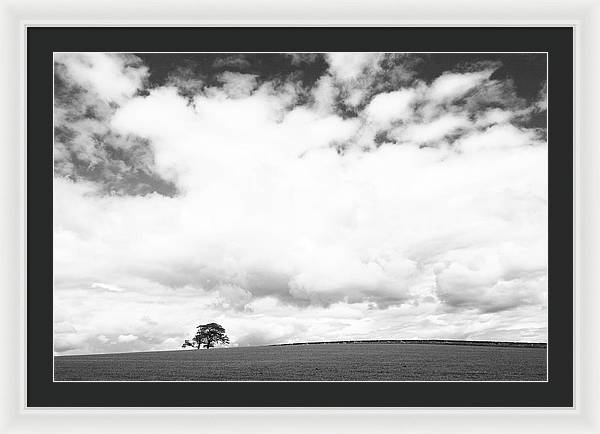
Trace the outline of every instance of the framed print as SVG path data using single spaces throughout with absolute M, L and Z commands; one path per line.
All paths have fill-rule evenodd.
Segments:
M 217 433 L 252 425 L 257 432 L 358 430 L 431 432 L 450 425 L 463 432 L 479 432 L 493 420 L 491 432 L 598 432 L 589 391 L 596 378 L 587 369 L 598 354 L 580 344 L 593 342 L 594 316 L 584 326 L 579 312 L 592 310 L 597 297 L 589 293 L 581 270 L 580 181 L 580 146 L 578 125 L 592 110 L 580 103 L 579 70 L 579 23 L 459 24 L 218 22 L 180 25 L 22 22 L 22 293 L 20 410 L 7 420 L 29 432 L 55 412 L 66 415 L 53 425 L 84 427 L 83 414 L 99 422 L 81 429 L 131 431 L 139 420 L 147 432 L 187 431 L 208 417 Z M 107 412 L 119 417 L 120 425 L 107 421 Z

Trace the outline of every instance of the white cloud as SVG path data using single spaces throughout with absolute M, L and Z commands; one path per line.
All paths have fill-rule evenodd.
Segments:
M 447 114 L 427 123 L 417 123 L 396 129 L 392 134 L 401 142 L 408 141 L 415 143 L 426 143 L 438 141 L 460 129 L 472 127 L 471 123 L 468 118 L 464 115 Z
M 365 53 L 349 52 L 347 53 L 339 52 L 337 53 L 328 53 L 327 58 L 330 66 L 330 70 L 334 77 L 342 81 L 348 81 L 353 80 L 369 70 L 377 67 L 377 64 L 381 58 L 381 53 Z
M 413 115 L 412 105 L 416 98 L 416 89 L 403 89 L 401 90 L 385 93 L 381 93 L 375 96 L 366 107 L 365 111 L 370 121 L 380 124 L 386 124 L 391 121 L 408 118 Z
M 339 93 L 339 90 L 335 87 L 333 78 L 329 75 L 321 76 L 313 88 L 311 93 L 315 101 L 315 110 L 322 113 L 330 113 L 334 110 L 335 104 L 335 100 Z
M 222 86 L 196 96 L 191 104 L 172 87 L 157 87 L 146 96 L 128 96 L 110 119 L 110 127 L 124 136 L 135 135 L 148 139 L 153 152 L 155 172 L 177 184 L 178 196 L 98 196 L 95 184 L 58 178 L 54 181 L 55 317 L 73 326 L 61 325 L 55 341 L 56 351 L 82 352 L 177 348 L 201 322 L 222 322 L 235 345 L 348 338 L 418 338 L 545 339 L 547 172 L 547 147 L 533 131 L 508 124 L 509 114 L 494 110 L 473 118 L 457 108 L 423 120 L 416 103 L 433 105 L 453 100 L 488 78 L 489 72 L 443 75 L 427 87 L 376 94 L 359 117 L 344 119 L 333 111 L 336 91 L 331 75 L 322 76 L 313 89 L 314 104 L 291 107 L 297 96 L 294 85 L 279 87 L 237 75 L 228 77 Z M 376 64 L 376 56 L 330 56 L 330 73 L 347 79 Z M 385 143 L 375 146 L 373 139 L 376 130 L 399 120 L 405 123 L 393 133 L 402 144 Z M 460 132 L 454 145 L 420 148 L 423 142 L 438 141 Z M 335 147 L 341 143 L 347 147 L 341 155 Z M 366 143 L 371 152 L 360 149 Z
M 118 342 L 123 343 L 128 343 L 134 341 L 138 339 L 138 337 L 134 335 L 129 334 L 127 335 L 119 335 L 117 339 Z
M 543 305 L 545 301 L 547 282 L 546 270 L 547 266 L 545 255 L 541 254 L 545 249 L 546 245 L 537 245 L 529 246 L 510 243 L 499 243 L 498 245 L 480 248 L 461 249 L 447 253 L 441 262 L 436 265 L 436 277 L 439 289 L 439 296 L 451 306 L 476 308 L 485 312 L 505 309 L 526 304 Z
M 68 75 L 76 82 L 88 89 L 93 91 L 101 98 L 107 101 L 121 102 L 135 93 L 142 85 L 148 74 L 147 67 L 141 66 L 135 56 L 100 53 L 80 53 L 76 54 L 66 53 L 57 53 L 54 57 L 55 62 L 62 64 L 66 67 Z
M 536 132 L 531 130 L 522 130 L 509 124 L 503 125 L 495 125 L 482 132 L 476 132 L 460 139 L 457 144 L 458 148 L 464 151 L 491 151 L 503 148 L 512 148 L 525 147 L 528 145 L 544 145 L 545 143 L 538 138 Z
M 218 78 L 222 84 L 222 91 L 226 93 L 229 97 L 236 98 L 242 98 L 250 95 L 257 85 L 257 76 L 253 74 L 245 74 L 226 71 L 221 74 Z
M 98 288 L 113 292 L 121 292 L 124 290 L 123 289 L 115 285 L 106 284 L 102 283 L 95 282 L 91 284 L 92 289 L 93 288 Z
M 435 79 L 429 89 L 429 97 L 435 101 L 450 101 L 461 97 L 478 86 L 493 73 L 492 69 L 480 71 L 463 73 L 446 73 Z

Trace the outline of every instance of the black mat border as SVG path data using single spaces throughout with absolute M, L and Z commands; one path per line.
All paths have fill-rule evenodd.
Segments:
M 27 236 L 27 407 L 68 406 L 273 406 L 438 406 L 507 407 L 537 406 L 570 407 L 573 403 L 573 212 L 573 31 L 572 27 L 430 28 L 207 28 L 31 27 L 27 31 Z M 221 52 L 266 51 L 320 51 L 549 52 L 549 381 L 541 383 L 446 383 L 98 383 L 52 383 L 52 55 L 53 51 L 89 51 L 168 52 L 208 51 Z

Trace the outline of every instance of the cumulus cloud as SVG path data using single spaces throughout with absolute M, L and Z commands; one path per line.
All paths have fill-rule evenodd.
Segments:
M 375 92 L 371 81 L 387 64 L 381 53 L 336 53 L 328 55 L 329 67 L 307 92 L 301 84 L 242 72 L 247 57 L 224 57 L 218 63 L 217 82 L 183 95 L 171 74 L 162 85 L 144 88 L 147 67 L 130 56 L 107 55 L 91 59 L 65 55 L 58 60 L 67 68 L 68 86 L 95 89 L 94 105 L 112 101 L 105 113 L 79 133 L 100 129 L 119 139 L 110 144 L 117 154 L 129 155 L 143 143 L 144 152 L 138 152 L 147 173 L 163 185 L 177 186 L 167 194 L 159 189 L 109 194 L 104 187 L 107 177 L 76 177 L 76 167 L 62 167 L 54 182 L 55 352 L 91 352 L 178 348 L 200 322 L 223 323 L 234 345 L 351 338 L 446 338 L 546 340 L 547 146 L 538 129 L 510 122 L 528 107 L 505 86 L 500 109 L 470 102 L 484 86 L 499 86 L 487 64 L 462 72 L 445 72 L 428 83 L 407 73 L 402 80 L 413 80 L 395 89 Z M 339 112 L 350 88 L 362 90 L 354 117 Z M 83 111 L 87 100 L 71 99 L 60 108 L 70 112 Z M 309 65 L 315 59 L 286 56 L 291 65 Z M 76 141 L 63 140 L 63 152 L 78 149 Z M 103 81 L 112 74 L 123 75 L 108 89 Z M 64 159 L 76 166 L 80 161 Z
M 141 64 L 136 56 L 130 55 L 95 53 L 76 54 L 68 53 L 57 53 L 54 58 L 55 62 L 64 66 L 72 80 L 89 92 L 93 93 L 106 102 L 120 102 L 131 96 L 140 88 L 148 73 L 148 68 Z
M 369 120 L 375 123 L 384 125 L 396 120 L 408 118 L 413 114 L 412 104 L 415 100 L 415 89 L 405 89 L 386 93 L 381 93 L 375 96 L 369 103 L 365 110 Z
M 236 98 L 248 97 L 255 88 L 257 84 L 256 80 L 257 76 L 253 74 L 245 74 L 226 71 L 220 75 L 218 79 L 222 84 L 222 89 L 229 97 Z

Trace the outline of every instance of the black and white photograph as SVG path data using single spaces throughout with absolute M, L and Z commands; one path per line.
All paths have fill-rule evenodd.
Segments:
M 548 382 L 548 96 L 555 83 L 548 79 L 548 54 L 539 52 L 53 52 L 53 282 L 53 382 Z

